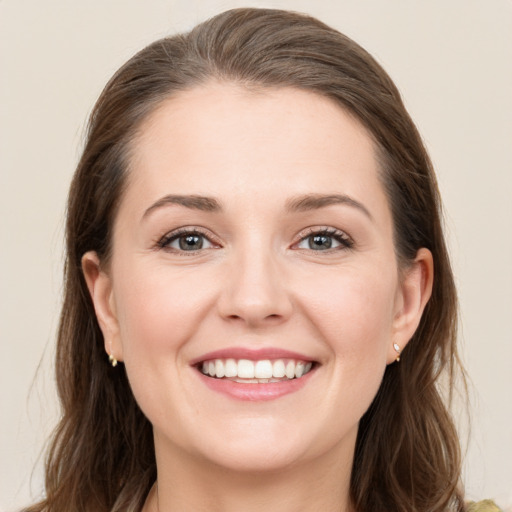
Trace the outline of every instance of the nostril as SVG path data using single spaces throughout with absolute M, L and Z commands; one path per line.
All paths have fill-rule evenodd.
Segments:
M 258 258 L 252 253 L 248 255 L 244 253 L 242 260 L 232 268 L 228 279 L 224 281 L 223 286 L 217 299 L 217 310 L 224 319 L 232 321 L 237 321 L 241 320 L 249 325 L 255 326 L 261 323 L 269 322 L 276 323 L 285 319 L 289 316 L 293 309 L 288 289 L 285 282 L 279 278 L 278 270 L 273 264 L 273 268 L 268 267 L 269 256 L 265 254 Z

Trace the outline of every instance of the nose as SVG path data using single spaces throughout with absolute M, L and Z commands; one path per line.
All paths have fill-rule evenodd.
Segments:
M 242 324 L 254 328 L 282 323 L 290 317 L 293 307 L 289 291 L 286 282 L 286 273 L 278 261 L 278 257 L 268 252 L 260 251 L 248 251 L 233 258 L 226 269 L 226 278 L 217 304 L 219 313 L 224 319 Z

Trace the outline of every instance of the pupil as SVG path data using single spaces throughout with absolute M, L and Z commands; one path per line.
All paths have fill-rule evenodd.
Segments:
M 322 250 L 331 248 L 332 244 L 332 239 L 330 236 L 324 235 L 314 235 L 310 241 L 310 248 L 313 249 L 320 249 Z
M 198 235 L 187 235 L 180 238 L 179 241 L 180 249 L 187 251 L 201 249 L 203 245 L 202 241 L 202 237 Z

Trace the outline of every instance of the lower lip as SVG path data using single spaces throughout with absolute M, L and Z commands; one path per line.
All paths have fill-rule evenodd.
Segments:
M 284 381 L 271 383 L 251 383 L 246 384 L 232 381 L 233 380 L 212 378 L 205 375 L 198 371 L 197 373 L 204 384 L 214 391 L 225 395 L 234 399 L 246 401 L 264 401 L 273 400 L 300 390 L 309 382 L 311 377 L 315 370 L 315 368 L 302 377 Z

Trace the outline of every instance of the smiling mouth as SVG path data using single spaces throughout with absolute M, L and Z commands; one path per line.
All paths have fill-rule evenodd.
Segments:
M 316 363 L 309 361 L 305 361 L 293 359 L 277 359 L 273 360 L 267 359 L 262 360 L 236 359 L 229 358 L 227 359 L 217 359 L 205 360 L 197 365 L 198 370 L 203 374 L 214 379 L 222 379 L 245 384 L 260 384 L 280 382 L 293 380 L 301 378 L 307 374 L 315 367 Z

